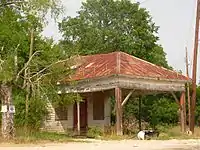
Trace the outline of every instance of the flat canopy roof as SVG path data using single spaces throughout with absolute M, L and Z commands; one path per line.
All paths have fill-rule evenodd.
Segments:
M 185 83 L 191 82 L 191 79 L 177 72 L 156 65 L 146 61 L 130 55 L 123 52 L 113 52 L 106 54 L 100 54 L 84 56 L 79 57 L 80 61 L 76 65 L 72 67 L 75 71 L 70 77 L 65 80 L 65 84 L 61 85 L 63 86 L 61 93 L 65 93 L 80 92 L 80 93 L 89 92 L 101 91 L 111 89 L 118 87 L 126 89 L 135 89 L 157 91 L 185 91 Z M 71 81 L 76 81 L 74 85 L 70 85 Z

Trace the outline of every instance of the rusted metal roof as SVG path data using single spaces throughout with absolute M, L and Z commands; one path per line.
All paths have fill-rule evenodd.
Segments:
M 123 52 L 111 52 L 113 53 L 103 54 L 98 54 L 94 55 L 82 56 L 80 57 L 82 64 L 78 67 L 76 68 L 75 72 L 70 78 L 68 81 L 88 79 L 96 78 L 113 75 L 126 75 L 131 77 L 144 78 L 169 79 L 167 80 L 188 80 L 188 78 L 187 77 L 176 72 L 156 65 L 138 58 Z

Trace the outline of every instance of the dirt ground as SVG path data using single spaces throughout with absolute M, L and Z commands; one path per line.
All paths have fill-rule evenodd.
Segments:
M 200 150 L 200 140 L 178 140 L 160 141 L 162 140 L 156 141 L 145 141 L 133 140 L 113 141 L 100 141 L 94 140 L 96 141 L 85 142 L 81 142 L 75 143 L 75 142 L 63 144 L 57 144 L 51 143 L 47 144 L 31 145 L 0 145 L 0 150 L 50 150 Z

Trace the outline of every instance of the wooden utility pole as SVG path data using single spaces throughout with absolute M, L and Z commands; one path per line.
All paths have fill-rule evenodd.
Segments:
M 190 128 L 191 124 L 191 105 L 190 96 L 190 92 L 189 85 L 190 87 L 189 81 L 186 86 L 187 86 L 187 94 L 188 108 L 188 125 Z M 189 69 L 188 58 L 188 54 L 187 47 L 185 48 L 186 52 L 186 74 L 189 80 Z
M 199 29 L 200 13 L 200 0 L 197 0 L 197 5 L 196 20 L 195 35 L 194 48 L 193 65 L 192 82 L 192 91 L 191 108 L 191 121 L 190 132 L 191 130 L 193 134 L 194 133 L 195 123 L 195 115 L 196 99 L 196 79 L 197 61 L 198 47 L 199 33 Z

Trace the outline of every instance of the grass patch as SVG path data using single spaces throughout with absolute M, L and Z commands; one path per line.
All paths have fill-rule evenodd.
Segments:
M 161 132 L 158 138 L 156 138 L 154 139 L 161 140 L 165 140 L 176 139 L 181 140 L 194 139 L 198 139 L 200 136 L 200 128 L 196 127 L 195 130 L 195 131 L 194 135 L 189 135 L 186 133 L 181 133 L 181 128 L 178 126 L 174 126 L 176 127 L 166 127 L 166 130 Z
M 71 134 L 67 133 L 44 132 L 35 131 L 31 131 L 25 132 L 27 130 L 17 130 L 16 133 L 16 137 L 12 140 L 8 142 L 3 140 L 4 139 L 0 139 L 0 144 L 2 145 L 7 144 L 19 144 L 17 145 L 24 144 L 35 144 L 56 143 L 78 142 L 88 142 L 90 141 L 81 140 L 87 137 L 86 136 L 81 138 L 82 139 L 77 140 L 78 138 L 72 136 Z M 185 133 L 181 133 L 180 131 L 181 131 L 179 126 L 172 127 L 168 126 L 164 127 L 165 126 L 160 126 L 159 129 L 160 133 L 159 137 L 154 137 L 150 139 L 153 140 L 165 140 L 176 139 L 180 140 L 191 139 L 198 139 L 200 136 L 200 128 L 196 127 L 195 130 L 195 134 L 193 135 L 189 135 Z M 137 140 L 137 134 L 118 136 L 117 136 L 113 129 L 109 130 L 110 131 L 106 133 L 104 133 L 97 128 L 92 128 L 90 131 L 89 136 L 94 139 L 103 140 L 127 140 L 131 139 L 133 140 Z
M 36 143 L 53 142 L 70 142 L 74 141 L 73 138 L 68 135 L 59 133 L 47 132 L 30 132 L 32 133 L 21 135 L 17 135 L 15 139 L 14 138 L 14 142 L 18 144 L 19 143 Z
M 152 137 L 149 139 L 154 140 L 170 140 L 175 139 L 180 140 L 195 139 L 199 139 L 200 135 L 200 128 L 198 127 L 195 128 L 195 132 L 194 135 L 189 135 L 186 133 L 181 133 L 181 129 L 180 126 L 160 126 L 159 128 L 158 126 L 158 131 L 159 129 L 160 133 L 159 137 Z M 137 132 L 135 132 L 135 134 L 130 135 L 116 136 L 115 132 L 114 134 L 104 134 L 101 138 L 101 139 L 106 140 L 121 140 L 128 139 L 137 140 Z
M 17 131 L 16 129 L 16 135 L 13 140 L 6 141 L 1 138 L 0 143 L 2 144 L 6 143 L 19 144 L 36 144 L 53 143 L 51 142 L 59 143 L 76 142 L 81 142 L 81 140 L 77 141 L 70 135 L 66 133 L 59 133 L 51 132 L 35 131 L 18 129 Z

